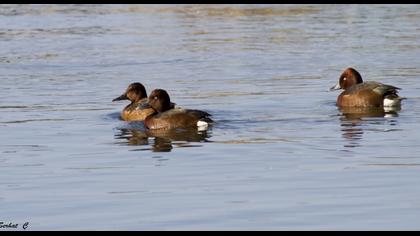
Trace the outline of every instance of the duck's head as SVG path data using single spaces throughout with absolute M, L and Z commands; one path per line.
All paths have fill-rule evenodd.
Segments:
M 114 101 L 125 100 L 130 100 L 131 102 L 135 102 L 147 97 L 146 89 L 145 88 L 141 83 L 137 82 L 130 84 L 126 90 L 127 91 L 120 96 L 112 100 L 114 103 Z
M 330 90 L 334 90 L 343 89 L 345 90 L 355 85 L 363 82 L 362 78 L 359 72 L 353 68 L 349 67 L 350 68 L 346 68 L 341 75 L 338 82 L 335 86 L 331 87 Z
M 148 98 L 148 103 L 150 106 L 151 107 L 158 112 L 163 112 L 173 108 L 174 107 L 174 103 L 171 103 L 170 98 L 168 94 L 165 90 L 161 89 L 156 89 L 152 91 Z

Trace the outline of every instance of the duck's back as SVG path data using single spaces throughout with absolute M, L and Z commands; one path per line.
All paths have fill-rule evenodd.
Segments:
M 182 128 L 186 128 L 197 127 L 201 122 L 205 123 L 209 123 L 214 122 L 210 118 L 210 114 L 206 112 L 198 110 L 186 109 L 179 108 L 175 108 L 149 117 L 145 120 L 145 125 L 150 129 L 167 129 Z
M 354 85 L 341 93 L 337 100 L 337 104 L 340 106 L 353 107 L 384 107 L 384 98 L 390 95 L 394 95 L 397 96 L 398 88 L 392 85 L 388 85 L 373 81 L 368 81 L 370 82 L 366 82 Z
M 400 88 L 395 87 L 395 86 L 384 84 L 378 82 L 372 81 L 367 81 L 369 82 L 365 82 L 358 84 L 354 85 L 342 93 L 344 95 L 356 94 L 357 93 L 369 91 L 370 92 L 374 92 L 384 96 L 391 93 L 396 94 L 397 92 Z

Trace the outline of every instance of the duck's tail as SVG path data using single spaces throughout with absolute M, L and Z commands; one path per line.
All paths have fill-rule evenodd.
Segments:
M 197 122 L 197 126 L 199 131 L 207 130 L 209 126 L 210 125 L 215 122 L 209 117 L 212 115 L 208 113 L 203 111 L 197 110 L 190 110 L 190 113 L 199 118 Z
M 396 93 L 391 93 L 384 96 L 384 107 L 396 107 L 401 106 L 401 101 L 408 98 L 403 97 L 399 97 Z

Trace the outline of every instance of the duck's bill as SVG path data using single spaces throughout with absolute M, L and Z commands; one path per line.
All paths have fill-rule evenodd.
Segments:
M 117 101 L 123 100 L 127 100 L 129 98 L 125 95 L 127 94 L 124 94 L 112 100 L 112 102 Z
M 329 89 L 330 91 L 337 90 L 341 89 L 341 87 L 339 83 L 338 83 Z

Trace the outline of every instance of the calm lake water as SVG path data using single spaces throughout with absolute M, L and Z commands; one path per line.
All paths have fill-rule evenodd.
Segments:
M 297 230 L 329 229 L 342 230 L 420 230 L 420 5 L 122 5 L 0 5 L 0 222 L 22 224 L 29 221 L 28 230 Z M 165 88 L 178 106 L 204 110 L 212 114 L 216 124 L 205 133 L 175 137 L 145 137 L 141 122 L 127 122 L 119 120 L 119 113 L 128 102 L 110 102 L 125 90 L 128 84 L 136 81 L 143 83 L 148 93 L 155 88 Z M 327 90 L 337 82 L 342 71 L 350 65 L 360 71 L 365 80 L 376 80 L 402 88 L 400 95 L 406 98 L 399 113 L 384 117 L 351 117 L 343 115 L 334 104 L 339 93 Z

